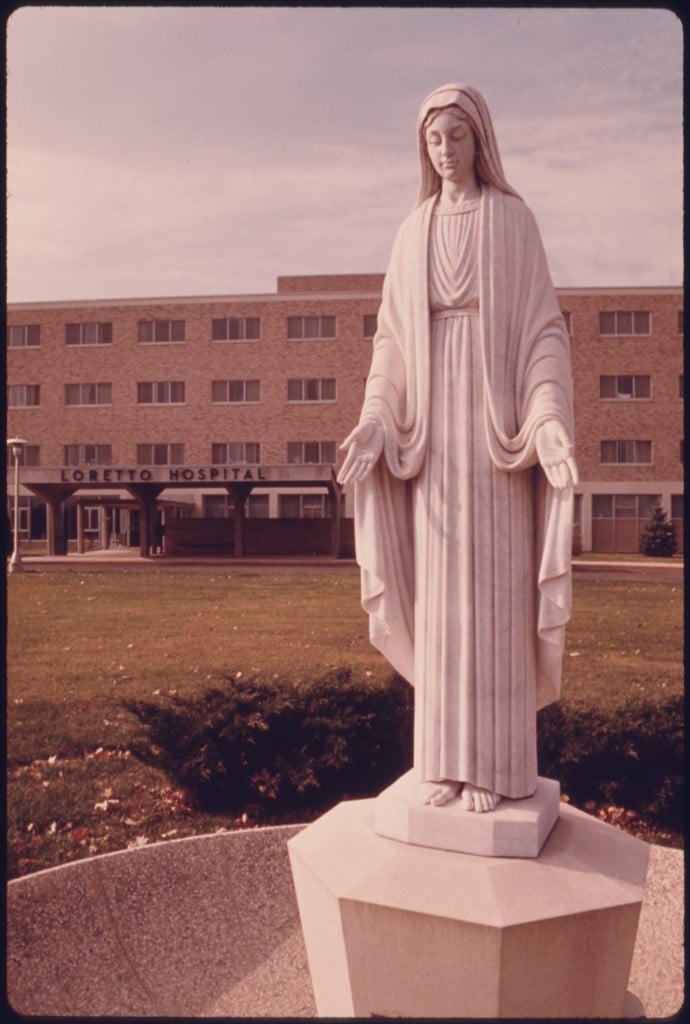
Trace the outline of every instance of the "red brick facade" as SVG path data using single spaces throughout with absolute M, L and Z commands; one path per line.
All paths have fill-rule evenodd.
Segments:
M 13 389 L 8 414 L 8 436 L 26 437 L 41 468 L 65 465 L 65 446 L 110 445 L 111 465 L 136 466 L 139 445 L 184 445 L 184 466 L 210 466 L 213 444 L 233 442 L 260 444 L 260 463 L 277 466 L 289 462 L 288 444 L 322 442 L 337 446 L 357 420 L 371 353 L 371 338 L 365 336 L 365 317 L 369 331 L 380 301 L 382 274 L 279 277 L 275 294 L 192 298 L 11 304 L 8 309 L 9 327 L 40 327 L 40 336 L 8 332 L 8 386 Z M 575 398 L 577 460 L 582 478 L 578 501 L 579 529 L 584 550 L 612 544 L 593 524 L 593 512 L 607 511 L 594 495 L 657 495 L 677 520 L 682 506 L 683 364 L 681 288 L 644 288 L 557 289 L 562 309 L 570 315 Z M 137 385 L 143 382 L 184 382 L 184 403 L 140 404 Z M 254 340 L 213 340 L 213 320 L 259 318 L 259 337 Z M 260 381 L 258 401 L 212 401 L 212 381 Z M 335 381 L 335 399 L 302 401 L 288 400 L 288 380 Z M 184 341 L 140 342 L 139 321 L 184 321 Z M 66 405 L 65 387 L 70 384 L 110 384 L 108 405 Z M 108 344 L 66 344 L 66 324 L 113 324 Z M 288 318 L 301 318 L 335 318 L 335 336 L 316 339 L 313 333 L 332 320 L 302 322 L 307 338 L 288 338 Z M 619 313 L 616 335 L 600 333 L 600 313 Z M 601 398 L 601 375 L 617 379 L 613 390 L 621 397 Z M 39 405 L 21 407 L 28 399 L 21 386 L 40 387 Z M 649 333 L 628 334 L 631 311 L 642 315 L 633 328 L 648 327 Z M 203 514 L 201 487 L 194 495 L 195 515 Z M 631 377 L 643 397 L 626 395 Z M 271 515 L 277 514 L 275 497 L 271 497 Z M 631 447 L 610 442 L 643 442 Z M 602 463 L 602 441 L 609 444 Z M 607 461 L 615 449 L 616 461 Z

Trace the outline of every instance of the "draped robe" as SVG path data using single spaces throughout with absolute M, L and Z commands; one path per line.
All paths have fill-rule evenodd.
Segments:
M 548 271 L 541 240 L 532 214 L 520 198 L 484 185 L 480 205 L 477 249 L 478 311 L 470 337 L 475 412 L 471 423 L 455 408 L 468 385 L 460 362 L 435 366 L 429 303 L 429 236 L 435 196 L 421 204 L 403 224 L 395 240 L 384 287 L 361 420 L 376 419 L 385 427 L 384 452 L 369 477 L 355 485 L 356 554 L 362 571 L 362 604 L 369 617 L 371 641 L 415 688 L 415 768 L 422 779 L 457 778 L 512 797 L 528 796 L 536 787 L 535 710 L 558 698 L 565 626 L 570 614 L 570 559 L 572 520 L 572 487 L 563 492 L 550 487 L 536 460 L 535 434 L 544 421 L 559 420 L 572 438 L 572 393 L 568 337 Z M 432 442 L 439 411 L 449 406 L 461 444 L 454 462 L 460 484 L 438 489 L 439 439 Z M 485 453 L 470 471 L 462 454 L 462 431 L 469 431 Z M 495 524 L 485 536 L 482 515 Z M 448 561 L 454 552 L 463 552 L 457 565 Z M 525 538 L 524 551 L 515 538 Z

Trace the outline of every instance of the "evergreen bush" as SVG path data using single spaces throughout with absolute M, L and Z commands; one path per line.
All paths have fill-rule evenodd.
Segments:
M 667 513 L 659 503 L 653 510 L 649 519 L 642 529 L 639 540 L 640 552 L 645 555 L 654 557 L 671 556 L 675 554 L 677 545 L 673 524 L 668 521 Z
M 399 676 L 384 684 L 352 681 L 350 671 L 340 670 L 308 684 L 254 678 L 229 680 L 226 688 L 214 688 L 192 698 L 172 697 L 158 703 L 129 699 L 122 704 L 140 720 L 145 730 L 132 747 L 136 757 L 161 766 L 176 783 L 186 788 L 200 810 L 245 813 L 260 817 L 278 812 L 319 809 L 342 799 L 374 795 L 406 770 L 412 761 L 412 690 Z
M 129 748 L 141 759 L 164 769 L 176 786 L 183 786 L 201 811 L 247 813 L 256 820 L 320 811 L 344 799 L 374 796 L 409 768 L 412 762 L 413 708 L 412 688 L 397 675 L 386 684 L 354 680 L 345 669 L 301 685 L 279 680 L 230 679 L 224 688 L 213 688 L 192 698 L 168 697 L 158 701 L 126 700 L 122 704 L 134 714 L 143 728 Z M 570 699 L 558 701 L 538 713 L 539 774 L 559 780 L 562 792 L 578 807 L 591 800 L 629 808 L 659 827 L 682 827 L 683 733 L 683 698 L 676 695 L 654 701 L 632 698 L 623 706 L 607 707 Z
M 684 743 L 684 700 L 680 694 L 656 701 L 632 698 L 622 707 L 597 707 L 583 701 L 559 701 L 539 712 L 539 770 L 542 775 L 557 779 L 572 802 L 581 806 L 590 800 L 612 804 L 632 810 L 650 822 L 661 827 L 682 828 L 683 811 Z

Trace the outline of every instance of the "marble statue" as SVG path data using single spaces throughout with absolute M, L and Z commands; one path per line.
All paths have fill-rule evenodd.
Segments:
M 479 91 L 451 83 L 432 92 L 422 103 L 417 124 L 422 183 L 417 206 L 398 230 L 387 271 L 360 421 L 340 447 L 346 453 L 338 478 L 343 485 L 354 484 L 356 545 L 371 641 L 415 688 L 414 765 L 421 803 L 441 807 L 458 797 L 466 811 L 491 812 L 501 799 L 530 797 L 537 787 L 536 712 L 559 696 L 565 627 L 571 608 L 570 568 L 573 490 L 578 478 L 573 452 L 572 388 L 568 336 L 551 281 L 540 236 L 532 212 L 505 179 L 489 112 Z

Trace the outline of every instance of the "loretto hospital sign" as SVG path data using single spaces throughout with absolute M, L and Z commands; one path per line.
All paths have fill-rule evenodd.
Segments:
M 109 466 L 31 467 L 21 467 L 21 483 L 27 486 L 66 486 L 76 488 L 106 486 L 125 486 L 149 484 L 173 488 L 183 486 L 221 486 L 231 484 L 242 484 L 250 486 L 277 486 L 304 485 L 332 487 L 335 483 L 334 467 L 329 464 L 291 464 L 283 465 L 113 467 Z
M 263 467 L 231 466 L 213 467 L 97 468 L 64 468 L 60 470 L 60 483 L 101 483 L 105 484 L 118 483 L 164 483 L 168 484 L 251 481 L 258 483 L 271 481 L 274 477 Z

